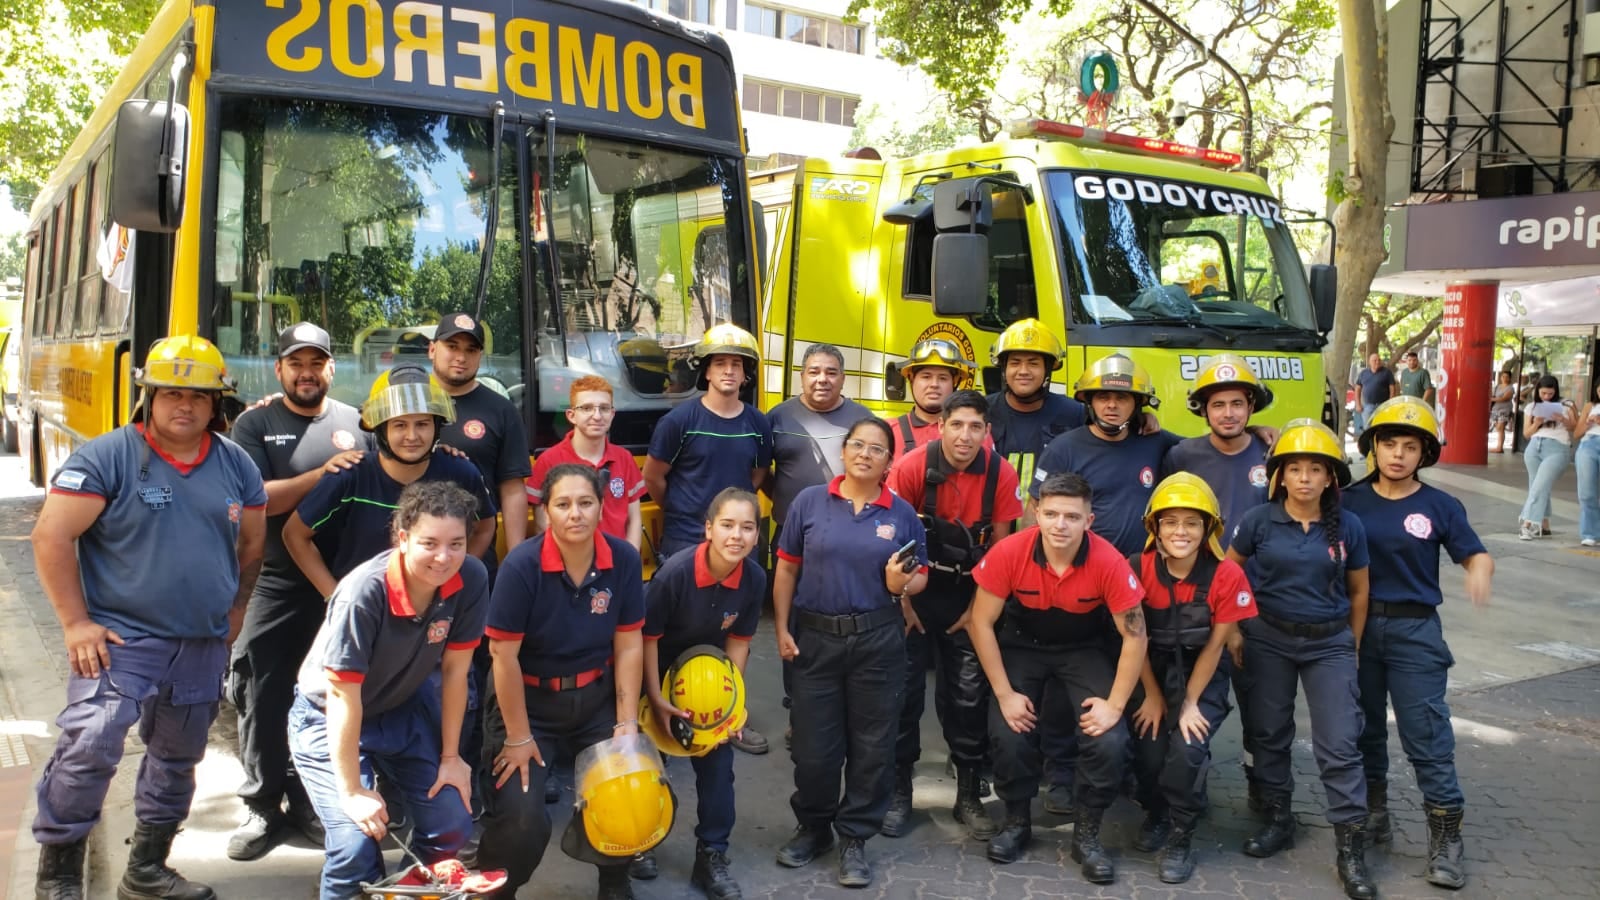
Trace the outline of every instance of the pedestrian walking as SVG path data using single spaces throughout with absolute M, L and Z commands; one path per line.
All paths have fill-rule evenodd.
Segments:
M 1516 395 L 1516 391 L 1510 371 L 1502 371 L 1497 374 L 1496 384 L 1491 395 L 1490 418 L 1491 433 L 1495 435 L 1495 443 L 1489 452 L 1502 454 L 1510 451 L 1508 433 L 1513 427 L 1514 416 L 1513 405 Z
M 780 866 L 803 867 L 833 846 L 836 831 L 841 841 L 837 880 L 845 887 L 866 887 L 874 878 L 863 845 L 880 831 L 893 789 L 896 726 L 905 691 L 905 632 L 913 595 L 924 589 L 927 579 L 926 534 L 913 508 L 883 485 L 894 444 L 890 425 L 871 416 L 853 425 L 842 448 L 846 474 L 801 491 L 791 506 L 783 528 L 773 586 L 774 623 L 780 657 L 791 662 L 794 784 L 791 806 L 798 823 L 795 833 L 776 855 Z
M 1203 479 L 1182 471 L 1165 478 L 1157 487 L 1144 516 L 1150 543 L 1133 561 L 1143 589 L 1149 649 L 1133 716 L 1135 757 L 1141 804 L 1147 813 L 1135 848 L 1157 854 L 1158 875 L 1163 883 L 1186 883 L 1197 865 L 1192 843 L 1195 827 L 1208 808 L 1207 787 L 1211 738 L 1228 714 L 1229 668 L 1226 647 L 1241 621 L 1257 615 L 1252 592 L 1241 567 L 1224 557 L 1220 541 L 1223 524 L 1217 499 Z
M 1295 419 L 1284 428 L 1268 461 L 1270 503 L 1247 511 L 1233 537 L 1227 558 L 1244 566 L 1258 604 L 1258 617 L 1244 623 L 1243 658 L 1233 660 L 1252 672 L 1249 728 L 1256 744 L 1255 770 L 1268 802 L 1267 823 L 1243 845 L 1245 854 L 1265 859 L 1293 844 L 1296 823 L 1292 807 L 1294 783 L 1290 756 L 1295 734 L 1296 683 L 1304 686 L 1312 728 L 1312 741 L 1328 803 L 1327 816 L 1335 831 L 1337 871 L 1347 897 L 1370 900 L 1378 891 L 1365 866 L 1368 815 L 1365 779 L 1358 742 L 1364 723 L 1356 692 L 1357 654 L 1367 616 L 1369 558 L 1365 533 L 1357 515 L 1340 512 L 1339 489 L 1351 480 L 1341 444 L 1330 429 L 1310 419 Z
M 1444 601 L 1439 578 L 1441 548 L 1466 571 L 1466 592 L 1475 607 L 1489 602 L 1494 563 L 1470 523 L 1460 500 L 1420 481 L 1419 470 L 1437 463 L 1441 450 L 1437 423 L 1428 405 L 1408 395 L 1380 404 L 1359 440 L 1359 449 L 1370 459 L 1369 475 L 1343 495 L 1343 508 L 1359 516 L 1367 535 L 1371 562 L 1369 611 L 1360 645 L 1359 687 L 1365 725 L 1360 740 L 1367 790 L 1370 841 L 1389 843 L 1393 828 L 1389 807 L 1388 709 L 1391 702 L 1402 747 L 1412 765 L 1423 799 L 1429 835 L 1427 881 L 1456 890 L 1466 884 L 1461 833 L 1464 801 L 1456 770 L 1454 730 L 1445 696 L 1453 656 L 1443 636 L 1439 610 Z
M 1360 415 L 1354 429 L 1358 435 L 1362 430 L 1364 421 L 1376 409 L 1377 405 L 1395 395 L 1398 389 L 1393 372 L 1383 364 L 1381 357 L 1375 352 L 1368 356 L 1368 367 L 1358 374 L 1356 382 Z
M 1543 375 L 1536 383 L 1533 402 L 1526 407 L 1524 462 L 1528 475 L 1528 493 L 1519 518 L 1519 539 L 1527 541 L 1551 534 L 1549 515 L 1555 482 L 1568 465 L 1573 433 L 1577 423 L 1577 415 L 1570 402 L 1561 400 L 1558 380 L 1553 375 Z
M 493 589 L 487 628 L 493 662 L 490 692 L 484 706 L 484 767 L 495 779 L 485 798 L 478 858 L 481 867 L 507 870 L 506 897 L 531 880 L 546 851 L 553 828 L 545 800 L 546 765 L 562 750 L 574 755 L 613 736 L 636 733 L 642 675 L 644 607 L 640 556 L 626 541 L 598 531 L 603 486 L 594 467 L 581 464 L 565 464 L 551 468 L 540 491 L 551 527 L 518 547 L 504 559 Z M 632 897 L 627 856 L 598 865 L 600 897 L 607 900 Z
M 1409 350 L 1403 357 L 1406 366 L 1397 373 L 1398 396 L 1409 396 L 1424 400 L 1428 405 L 1433 406 L 1436 391 L 1430 372 L 1420 364 L 1419 354 L 1414 350 Z M 1366 427 L 1371 427 L 1369 422 Z
M 481 561 L 468 555 L 468 534 L 478 515 L 478 498 L 449 482 L 419 481 L 403 489 L 392 518 L 393 548 L 362 563 L 341 579 L 328 604 L 327 615 L 301 668 L 288 724 L 294 763 L 325 827 L 324 857 L 319 890 L 320 900 L 343 900 L 363 896 L 362 885 L 384 878 L 383 841 L 402 816 L 376 788 L 379 775 L 403 802 L 411 827 L 409 849 L 428 865 L 454 857 L 471 836 L 472 774 L 461 753 L 472 654 L 482 638 L 488 603 L 488 575 Z
M 1577 493 L 1580 510 L 1580 540 L 1583 547 L 1595 547 L 1600 541 L 1600 380 L 1597 380 L 1574 429 L 1574 438 L 1579 441 L 1575 456 L 1577 467 Z
M 260 473 L 248 455 L 220 434 L 227 428 L 221 403 L 233 390 L 221 353 L 204 338 L 182 335 L 156 341 L 132 379 L 140 389 L 135 421 L 84 444 L 56 472 L 31 538 L 40 583 L 62 627 L 69 666 L 66 706 L 56 721 L 61 734 L 37 787 L 33 837 L 41 847 L 34 892 L 37 900 L 82 900 L 87 836 L 100 819 L 106 795 L 121 759 L 127 733 L 136 723 L 145 749 L 134 793 L 135 828 L 127 864 L 116 891 L 125 900 L 213 900 L 212 888 L 188 880 L 167 865 L 170 848 L 195 796 L 195 767 L 205 753 L 209 727 L 218 712 L 229 645 L 238 633 L 264 546 L 267 497 Z

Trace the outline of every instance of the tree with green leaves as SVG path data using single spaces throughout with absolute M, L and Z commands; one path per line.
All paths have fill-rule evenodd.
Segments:
M 115 77 L 160 5 L 160 0 L 9 0 L 0 6 L 0 149 L 0 180 L 11 186 L 13 203 L 24 209 L 30 204 Z

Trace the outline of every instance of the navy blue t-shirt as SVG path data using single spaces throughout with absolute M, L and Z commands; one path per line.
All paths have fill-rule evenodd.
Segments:
M 1085 425 L 1085 409 L 1082 403 L 1064 395 L 1048 393 L 1040 409 L 1025 412 L 1014 409 L 1005 401 L 1006 393 L 1002 391 L 986 398 L 989 405 L 988 421 L 995 450 L 1007 459 L 1017 471 L 1022 485 L 1031 483 L 1037 458 L 1055 437 Z
M 1389 399 L 1395 383 L 1393 372 L 1384 365 L 1375 372 L 1369 368 L 1363 368 L 1357 377 L 1356 383 L 1361 392 L 1361 399 L 1364 405 L 1375 405 Z
M 1052 473 L 1073 472 L 1085 479 L 1092 488 L 1093 531 L 1114 545 L 1120 554 L 1129 555 L 1141 551 L 1148 537 L 1143 524 L 1143 514 L 1166 454 L 1182 438 L 1170 432 L 1162 431 L 1152 434 L 1132 433 L 1120 441 L 1107 441 L 1095 434 L 1088 425 L 1068 432 L 1052 441 L 1037 461 L 1030 494 L 1037 502 L 1042 482 Z
M 1349 617 L 1350 607 L 1345 572 L 1369 567 L 1369 554 L 1365 531 L 1359 517 L 1345 510 L 1340 516 L 1340 541 L 1342 554 L 1330 546 L 1321 522 L 1312 524 L 1308 532 L 1286 512 L 1282 500 L 1255 507 L 1243 515 L 1230 546 L 1246 558 L 1245 569 L 1261 614 L 1298 623 L 1321 623 Z
M 647 456 L 672 466 L 666 477 L 667 498 L 655 498 L 663 509 L 665 539 L 689 544 L 703 539 L 705 514 L 714 495 L 731 486 L 752 491 L 752 470 L 768 468 L 772 460 L 773 434 L 767 418 L 753 406 L 745 403 L 739 415 L 726 419 L 708 410 L 698 399 L 679 404 L 659 420 L 652 435 Z
M 332 533 L 335 539 L 333 555 L 324 557 L 332 576 L 342 578 L 361 563 L 391 547 L 391 520 L 405 486 L 391 478 L 382 468 L 379 453 L 370 451 L 360 462 L 348 469 L 322 477 L 297 507 L 296 515 L 317 534 Z M 428 467 L 418 480 L 448 482 L 458 485 L 477 499 L 479 519 L 494 519 L 496 507 L 476 466 L 470 461 L 439 451 L 432 454 Z
M 1244 512 L 1268 501 L 1266 461 L 1268 448 L 1260 438 L 1250 435 L 1250 445 L 1238 453 L 1229 455 L 1216 448 L 1208 434 L 1182 440 L 1169 451 L 1160 472 L 1161 479 L 1177 472 L 1186 472 L 1201 478 L 1217 496 L 1224 525 L 1222 545 L 1226 548 Z
M 568 576 L 557 545 L 547 532 L 514 547 L 502 562 L 493 587 L 486 635 L 492 640 L 521 641 L 519 660 L 524 677 L 551 678 L 576 675 L 610 666 L 616 633 L 642 628 L 645 616 L 641 561 L 638 552 L 624 540 L 596 532 L 592 568 L 580 584 L 574 584 Z
M 1348 489 L 1342 497 L 1344 508 L 1357 514 L 1366 530 L 1371 561 L 1370 599 L 1378 602 L 1441 604 L 1443 600 L 1439 582 L 1440 546 L 1444 547 L 1455 564 L 1487 551 L 1468 521 L 1463 504 L 1453 496 L 1426 484 L 1407 497 L 1392 501 L 1377 494 L 1370 481 L 1364 481 Z
M 887 591 L 884 567 L 904 543 L 916 540 L 919 565 L 927 567 L 926 531 L 914 508 L 884 487 L 877 499 L 865 504 L 859 513 L 839 491 L 843 475 L 826 485 L 816 485 L 802 490 L 791 505 L 779 539 L 778 558 L 801 566 L 793 603 L 794 608 L 832 616 L 863 613 L 895 603 L 897 599 Z
M 749 641 L 755 634 L 765 596 L 766 572 L 748 556 L 722 581 L 717 581 L 709 568 L 707 557 L 709 545 L 703 542 L 691 552 L 675 554 L 657 570 L 645 590 L 646 617 L 643 633 L 645 640 L 658 640 L 658 660 L 663 673 L 687 648 L 704 644 L 724 649 L 728 638 Z

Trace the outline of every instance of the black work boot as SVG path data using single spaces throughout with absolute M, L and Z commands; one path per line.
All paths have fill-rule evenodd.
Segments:
M 696 856 L 691 877 L 691 885 L 699 889 L 711 900 L 742 900 L 742 891 L 730 872 L 728 858 L 724 852 L 712 849 L 703 844 L 697 844 Z
M 1243 852 L 1251 857 L 1264 858 L 1271 857 L 1283 849 L 1293 847 L 1296 822 L 1292 809 L 1290 794 L 1272 796 L 1266 811 L 1266 824 L 1243 844 Z
M 631 879 L 626 865 L 598 865 L 598 881 L 597 900 L 632 900 Z
M 1165 846 L 1172 828 L 1167 808 L 1157 806 L 1148 809 L 1133 847 L 1140 852 L 1154 852 Z
M 980 774 L 977 767 L 958 767 L 956 797 L 952 813 L 955 820 L 965 825 L 974 839 L 981 840 L 988 840 L 996 834 L 996 826 L 984 807 L 979 791 Z
M 246 804 L 246 817 L 231 835 L 225 852 L 228 858 L 235 861 L 251 861 L 259 858 L 271 850 L 277 841 L 278 833 L 286 821 L 284 815 L 276 809 L 260 809 Z
M 864 840 L 857 838 L 844 838 L 841 843 L 838 862 L 837 882 L 842 886 L 853 888 L 864 888 L 870 885 L 873 879 L 873 873 L 864 853 Z
M 1368 841 L 1373 845 L 1390 843 L 1393 837 L 1392 822 L 1388 807 L 1388 786 L 1386 781 L 1378 781 L 1368 780 L 1366 796 L 1368 809 L 1367 830 Z
M 1008 804 L 1006 817 L 1002 827 L 988 840 L 987 857 L 992 861 L 1004 864 L 1016 861 L 1026 849 L 1031 840 L 1031 818 L 1028 806 L 1026 802 L 1017 804 Z
M 803 867 L 833 846 L 834 838 L 832 830 L 827 827 L 813 827 L 801 824 L 797 827 L 793 836 L 781 847 L 776 856 L 777 863 L 788 868 Z
M 657 878 L 659 873 L 659 867 L 653 850 L 647 850 L 634 856 L 628 865 L 629 874 L 632 879 L 641 880 L 653 880 Z
M 1074 834 L 1071 846 L 1071 858 L 1080 864 L 1083 877 L 1093 884 L 1111 884 L 1115 878 L 1115 865 L 1100 841 L 1100 829 L 1104 810 L 1081 805 L 1076 808 Z
M 166 864 L 173 840 L 179 829 L 178 823 L 154 824 L 139 822 L 130 843 L 132 847 L 126 870 L 116 892 L 121 900 L 214 900 L 215 895 L 211 887 L 186 880 Z
M 1196 857 L 1192 847 L 1193 827 L 1174 826 L 1157 858 L 1159 878 L 1165 884 L 1179 884 L 1187 882 L 1193 875 L 1196 865 Z
M 1346 896 L 1355 900 L 1374 900 L 1377 896 L 1376 886 L 1367 871 L 1364 857 L 1367 834 L 1365 821 L 1334 825 L 1336 844 L 1336 868 Z
M 86 838 L 69 843 L 41 844 L 39 860 L 36 876 L 35 900 L 84 900 L 84 866 L 86 847 Z
M 912 771 L 908 768 L 897 770 L 892 795 L 880 828 L 880 833 L 888 837 L 898 838 L 909 831 L 909 822 L 913 807 L 912 786 Z
M 1243 767 L 1245 774 L 1247 786 L 1247 804 L 1250 811 L 1259 815 L 1265 814 L 1269 810 L 1271 803 L 1267 792 L 1255 778 L 1253 767 L 1247 765 Z
M 1425 877 L 1430 884 L 1451 889 L 1459 889 L 1465 885 L 1466 879 L 1462 861 L 1463 845 L 1461 834 L 1463 811 L 1461 807 L 1440 807 L 1429 805 L 1425 807 L 1429 834 L 1429 859 Z

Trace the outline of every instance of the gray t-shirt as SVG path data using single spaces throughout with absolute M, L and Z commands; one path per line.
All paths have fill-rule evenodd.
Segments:
M 245 411 L 234 424 L 230 437 L 254 460 L 264 482 L 287 479 L 324 466 L 334 455 L 349 449 L 372 450 L 370 435 L 359 428 L 359 410 L 329 397 L 320 416 L 308 417 L 292 412 L 280 397 L 266 407 Z M 266 546 L 256 590 L 258 594 L 276 596 L 312 588 L 289 555 L 282 541 L 282 530 L 291 512 L 268 517 Z
M 798 493 L 806 487 L 828 483 L 843 472 L 842 451 L 850 427 L 863 418 L 873 417 L 873 413 L 860 403 L 847 399 L 833 410 L 821 413 L 810 410 L 797 396 L 778 404 L 767 415 L 773 431 L 775 471 L 772 495 L 774 520 L 781 523 L 787 515 L 790 504 Z
M 1408 367 L 1402 367 L 1398 373 L 1398 378 L 1400 394 L 1420 398 L 1425 398 L 1427 391 L 1434 387 L 1429 371 L 1425 368 L 1419 366 L 1416 370 L 1412 370 Z

